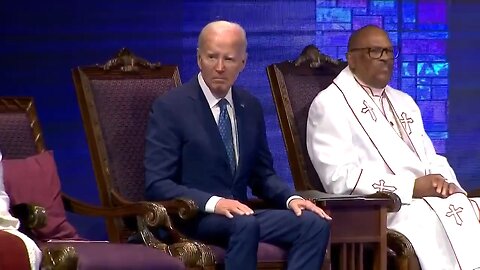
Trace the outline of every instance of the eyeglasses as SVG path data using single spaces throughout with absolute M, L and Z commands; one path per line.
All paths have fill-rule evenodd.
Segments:
M 367 47 L 363 48 L 353 48 L 348 51 L 350 52 L 362 50 L 368 50 L 368 54 L 370 58 L 375 59 L 380 59 L 383 55 L 385 53 L 388 59 L 394 59 L 398 58 L 399 54 L 399 50 L 398 47 L 385 48 L 375 47 Z

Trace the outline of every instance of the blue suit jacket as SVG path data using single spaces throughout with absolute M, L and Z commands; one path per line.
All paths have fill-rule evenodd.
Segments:
M 267 143 L 263 113 L 260 102 L 247 92 L 233 86 L 232 95 L 237 123 L 239 160 L 235 175 L 230 170 L 226 151 L 213 115 L 196 76 L 191 81 L 158 98 L 152 106 L 146 134 L 145 157 L 146 179 L 146 197 L 150 200 L 167 200 L 179 197 L 190 198 L 203 210 L 208 199 L 213 195 L 245 201 L 247 197 L 247 184 L 251 187 L 254 195 L 271 202 L 277 207 L 285 208 L 288 197 L 294 195 L 287 184 L 278 177 L 274 171 L 272 157 Z

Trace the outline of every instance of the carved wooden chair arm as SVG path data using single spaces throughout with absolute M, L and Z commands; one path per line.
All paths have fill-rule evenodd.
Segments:
M 370 195 L 368 195 L 365 197 L 372 198 L 383 198 L 390 199 L 390 203 L 387 209 L 388 212 L 397 212 L 400 210 L 402 203 L 400 198 L 397 194 L 390 192 L 377 192 Z
M 31 204 L 22 203 L 22 204 L 13 205 L 10 209 L 12 215 L 17 218 L 25 229 L 38 229 L 44 227 L 46 224 L 47 217 L 45 208 L 43 207 Z
M 387 232 L 387 245 L 389 249 L 389 257 L 391 257 L 395 265 L 395 269 L 399 269 L 420 270 L 420 265 L 417 257 L 413 247 L 411 243 L 406 236 L 401 233 L 394 230 L 388 229 Z
M 78 263 L 78 256 L 74 248 L 69 246 L 59 246 L 57 247 L 48 247 L 42 248 L 42 260 L 40 268 L 42 270 L 76 270 Z
M 390 249 L 394 252 L 396 256 L 406 256 L 408 257 L 416 254 L 411 243 L 406 236 L 399 232 L 391 229 L 387 229 L 387 244 Z
M 180 259 L 186 265 L 188 269 L 214 269 L 215 265 L 215 259 L 213 253 L 209 247 L 202 243 L 188 239 L 181 233 L 175 229 L 169 217 L 169 214 L 177 216 L 184 220 L 191 218 L 198 213 L 198 208 L 192 200 L 179 198 L 174 200 L 154 202 L 143 202 L 133 203 L 125 199 L 115 191 L 111 191 L 113 203 L 118 206 L 133 204 L 140 204 L 152 210 L 143 218 L 137 217 L 137 235 L 144 244 L 152 248 L 158 249 Z M 156 231 L 160 227 L 166 230 L 173 243 L 169 245 L 167 245 L 156 238 L 152 231 Z
M 159 203 L 165 207 L 169 215 L 175 215 L 179 217 L 184 220 L 188 220 L 194 217 L 198 214 L 199 210 L 198 206 L 194 203 L 194 201 L 189 199 L 183 198 L 177 198 L 177 199 L 166 201 L 158 201 L 158 204 Z
M 132 202 L 130 203 L 112 207 L 98 206 L 86 203 L 73 198 L 67 195 L 62 194 L 62 198 L 65 208 L 67 211 L 83 215 L 92 216 L 98 216 L 112 218 L 117 218 L 137 216 L 141 216 L 155 213 L 155 206 L 150 203 L 144 202 Z
M 163 206 L 166 210 L 169 215 L 173 216 L 177 216 L 184 220 L 188 220 L 196 216 L 199 210 L 197 205 L 195 204 L 193 200 L 188 199 L 184 198 L 177 198 L 177 199 L 165 201 L 156 201 L 155 203 Z M 114 204 L 119 205 L 123 205 L 131 203 L 117 192 L 113 190 L 111 192 L 112 196 L 112 200 Z

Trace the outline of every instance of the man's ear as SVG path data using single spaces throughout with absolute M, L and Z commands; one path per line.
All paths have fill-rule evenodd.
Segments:
M 248 55 L 248 53 L 245 53 L 245 55 L 243 59 L 242 60 L 242 72 L 245 67 L 247 61 Z
M 347 52 L 346 55 L 346 59 L 348 63 L 348 66 L 352 69 L 356 68 L 355 67 L 355 58 L 351 53 Z
M 197 48 L 197 64 L 200 70 L 202 69 L 201 66 L 201 61 L 200 50 L 201 49 Z

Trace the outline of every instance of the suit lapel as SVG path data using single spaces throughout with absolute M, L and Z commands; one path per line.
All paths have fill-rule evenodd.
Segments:
M 189 83 L 195 84 L 191 89 L 190 97 L 192 98 L 193 105 L 201 127 L 204 127 L 208 137 L 210 139 L 212 151 L 218 151 L 218 153 L 224 157 L 225 164 L 230 168 L 228 156 L 224 145 L 216 122 L 205 96 L 204 95 L 196 77 Z
M 240 171 L 243 167 L 244 154 L 243 147 L 245 147 L 246 131 L 247 130 L 246 126 L 246 119 L 245 114 L 246 106 L 238 92 L 236 91 L 234 86 L 232 89 L 232 97 L 234 105 L 235 114 L 236 122 L 237 135 L 238 153 L 238 165 L 236 169 L 235 180 L 238 176 Z

